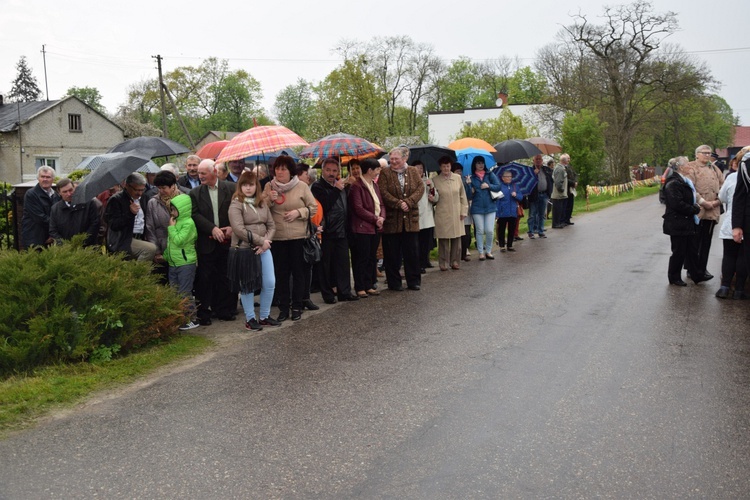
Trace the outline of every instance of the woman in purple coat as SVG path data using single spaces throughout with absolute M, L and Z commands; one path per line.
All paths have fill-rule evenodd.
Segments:
M 385 218 L 385 207 L 376 181 L 381 169 L 379 162 L 373 159 L 364 159 L 361 164 L 362 173 L 360 179 L 352 183 L 349 192 L 350 221 L 353 238 L 353 253 L 354 259 L 352 265 L 356 293 L 358 297 L 363 298 L 380 294 L 375 288 L 377 267 L 377 249 Z

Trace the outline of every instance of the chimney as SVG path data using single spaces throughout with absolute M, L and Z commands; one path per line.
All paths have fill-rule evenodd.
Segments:
M 508 94 L 503 92 L 501 92 L 497 94 L 498 98 L 496 102 L 496 106 L 504 108 L 507 107 L 508 103 Z

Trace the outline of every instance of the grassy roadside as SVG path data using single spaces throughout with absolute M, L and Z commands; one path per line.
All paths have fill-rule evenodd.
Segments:
M 102 364 L 80 363 L 39 368 L 27 375 L 11 377 L 0 381 L 0 438 L 15 430 L 19 430 L 33 425 L 35 420 L 53 410 L 72 406 L 96 391 L 110 388 L 128 383 L 172 362 L 198 354 L 213 345 L 212 341 L 202 336 L 190 335 L 181 335 L 168 342 L 150 347 L 138 352 Z

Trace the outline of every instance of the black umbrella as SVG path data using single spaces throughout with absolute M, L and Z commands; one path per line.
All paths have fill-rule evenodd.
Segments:
M 409 146 L 409 154 L 408 163 L 412 166 L 414 161 L 420 160 L 424 164 L 426 172 L 439 172 L 439 167 L 438 160 L 443 156 L 447 156 L 451 158 L 451 162 L 457 162 L 456 152 L 451 149 L 439 146 L 429 144 L 425 145 Z
M 492 146 L 496 149 L 496 153 L 491 153 L 498 163 L 507 163 L 517 159 L 521 159 L 530 158 L 538 154 L 542 154 L 542 151 L 536 146 L 530 142 L 525 140 L 507 140 Z
M 153 151 L 151 158 L 154 158 L 178 155 L 191 152 L 190 150 L 181 144 L 171 140 L 160 137 L 149 136 L 145 137 L 139 137 L 127 140 L 113 147 L 109 152 L 127 152 L 136 150 L 145 151 L 149 150 Z
M 129 175 L 145 165 L 150 161 L 151 157 L 150 151 L 143 151 L 135 150 L 115 156 L 108 155 L 106 159 L 102 161 L 100 165 L 83 179 L 76 189 L 72 198 L 73 203 L 85 203 L 101 193 L 122 182 Z

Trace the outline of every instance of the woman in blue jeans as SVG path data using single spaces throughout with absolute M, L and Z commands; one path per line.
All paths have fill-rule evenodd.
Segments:
M 471 169 L 472 173 L 469 179 L 471 186 L 471 207 L 470 212 L 473 218 L 476 234 L 476 243 L 480 261 L 494 258 L 491 252 L 493 243 L 496 207 L 496 203 L 492 198 L 490 192 L 500 190 L 500 182 L 495 174 L 486 169 L 484 157 L 478 156 L 472 160 Z
M 238 181 L 236 191 L 228 211 L 229 219 L 232 230 L 232 246 L 237 246 L 241 248 L 254 247 L 255 253 L 261 256 L 262 281 L 260 299 L 260 321 L 256 320 L 254 308 L 254 290 L 243 287 L 243 282 L 239 279 L 240 296 L 246 318 L 245 329 L 250 330 L 262 330 L 262 325 L 279 326 L 280 322 L 270 317 L 270 310 L 275 288 L 275 276 L 273 259 L 270 249 L 275 232 L 275 224 L 268 206 L 268 202 L 261 192 L 256 174 L 252 172 L 244 171 Z

